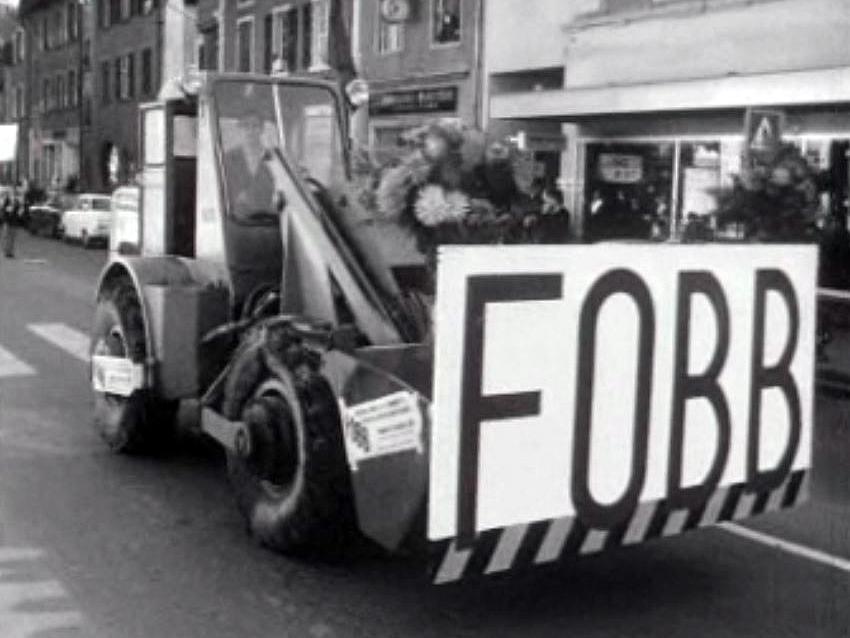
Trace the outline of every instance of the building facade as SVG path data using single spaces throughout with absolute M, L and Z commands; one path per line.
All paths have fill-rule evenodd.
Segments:
M 84 95 L 82 78 L 83 70 L 82 6 L 74 0 L 23 0 L 19 7 L 19 17 L 26 45 L 25 82 L 25 101 L 30 109 L 26 135 L 29 149 L 26 176 L 37 185 L 47 188 L 62 188 L 73 187 L 79 182 L 81 166 L 81 130 Z
M 362 120 L 358 136 L 367 140 L 370 147 L 380 152 L 395 147 L 400 132 L 436 118 L 452 118 L 473 126 L 482 125 L 482 81 L 481 68 L 483 48 L 482 38 L 483 2 L 478 0 L 399 0 L 392 2 L 363 0 L 357 4 L 355 51 L 360 73 L 370 84 L 370 97 L 367 120 Z
M 17 14 L 12 7 L 0 4 L 0 123 L 17 125 L 15 157 L 10 161 L 0 162 L 0 182 L 7 184 L 13 183 L 26 176 L 28 163 L 28 141 L 27 134 L 29 111 L 27 100 L 26 77 L 28 58 L 26 48 L 26 35 L 17 18 Z
M 134 181 L 140 166 L 138 131 L 138 104 L 155 100 L 164 82 L 179 76 L 190 66 L 195 64 L 196 7 L 194 2 L 179 0 L 97 0 L 93 26 L 94 46 L 92 65 L 93 102 L 92 107 L 94 125 L 88 147 L 90 162 L 90 183 L 93 190 L 110 191 L 117 185 Z
M 828 184 L 822 196 L 822 212 L 847 218 L 848 151 L 850 147 L 850 50 L 844 44 L 850 18 L 844 0 L 679 0 L 595 0 L 578 15 L 562 15 L 554 20 L 561 26 L 563 85 L 490 94 L 490 117 L 531 123 L 554 122 L 570 127 L 576 143 L 561 156 L 571 207 L 587 220 L 598 202 L 614 199 L 625 201 L 642 214 L 663 216 L 674 235 L 688 217 L 708 214 L 716 205 L 715 192 L 732 184 L 746 150 L 745 117 L 752 108 L 776 112 L 786 140 L 793 142 Z

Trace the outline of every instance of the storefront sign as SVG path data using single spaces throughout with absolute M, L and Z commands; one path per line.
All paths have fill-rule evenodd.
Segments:
M 815 246 L 603 246 L 443 246 L 439 255 L 435 315 L 435 368 L 430 444 L 428 539 L 470 539 L 482 531 L 571 517 L 583 527 L 620 535 L 642 503 L 661 502 L 660 511 L 703 512 L 712 495 L 735 484 L 743 493 L 768 495 L 796 472 L 811 466 L 815 343 L 817 250 Z
M 600 153 L 598 160 L 598 167 L 599 175 L 602 180 L 610 183 L 627 184 L 640 182 L 643 178 L 643 158 L 638 155 L 630 155 L 610 153 Z
M 370 115 L 390 115 L 434 112 L 455 111 L 457 107 L 458 90 L 456 86 L 381 93 L 370 96 L 369 111 Z

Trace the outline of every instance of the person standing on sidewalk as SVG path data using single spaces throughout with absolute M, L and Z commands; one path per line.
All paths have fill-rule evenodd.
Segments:
M 15 239 L 18 225 L 20 224 L 20 203 L 17 190 L 13 189 L 10 197 L 5 200 L 3 208 L 4 222 L 3 247 L 3 253 L 6 258 L 14 258 Z

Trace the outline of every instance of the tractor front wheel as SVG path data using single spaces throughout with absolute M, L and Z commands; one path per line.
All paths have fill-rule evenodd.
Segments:
M 149 389 L 135 391 L 128 397 L 101 392 L 94 392 L 94 423 L 100 435 L 113 451 L 121 453 L 149 452 L 162 449 L 173 435 L 179 402 L 159 399 Z M 145 363 L 147 352 L 143 320 L 140 302 L 132 283 L 128 281 L 122 281 L 100 295 L 95 314 L 91 345 L 91 355 L 105 355 L 128 358 L 135 363 Z
M 343 549 L 344 542 L 351 539 L 354 521 L 350 482 L 334 393 L 325 379 L 305 366 L 302 370 L 271 379 L 261 384 L 243 408 L 242 419 L 249 433 L 247 441 L 237 442 L 237 452 L 228 453 L 228 471 L 238 505 L 253 535 L 265 546 L 286 553 Z

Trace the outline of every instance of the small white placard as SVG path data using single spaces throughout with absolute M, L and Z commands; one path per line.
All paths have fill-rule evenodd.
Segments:
M 350 465 L 356 471 L 359 463 L 366 459 L 393 454 L 408 450 L 415 450 L 419 453 L 423 453 L 422 440 L 422 418 L 418 398 L 414 392 L 400 391 L 369 401 L 351 406 L 341 405 L 341 413 L 343 417 L 346 448 Z
M 144 369 L 143 365 L 122 357 L 117 357 L 101 355 L 94 355 L 92 359 L 92 382 L 95 391 L 127 397 L 131 395 L 134 391 L 144 386 Z

